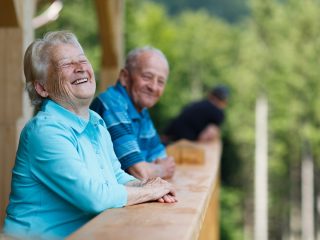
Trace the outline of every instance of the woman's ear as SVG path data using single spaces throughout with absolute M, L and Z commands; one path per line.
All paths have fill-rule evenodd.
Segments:
M 127 69 L 123 68 L 123 70 L 122 68 L 119 74 L 119 80 L 122 86 L 126 87 L 127 85 L 128 87 L 129 79 L 129 73 Z
M 39 82 L 37 81 L 35 81 L 34 86 L 36 91 L 40 96 L 44 98 L 48 97 L 49 94 L 45 88 L 45 86 Z

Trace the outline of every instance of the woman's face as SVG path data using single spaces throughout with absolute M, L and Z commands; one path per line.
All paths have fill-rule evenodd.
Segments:
M 53 46 L 50 52 L 52 55 L 48 70 L 48 77 L 45 86 L 49 98 L 70 110 L 77 109 L 77 108 L 89 106 L 94 95 L 96 87 L 95 79 L 92 67 L 81 48 L 70 44 L 62 44 Z

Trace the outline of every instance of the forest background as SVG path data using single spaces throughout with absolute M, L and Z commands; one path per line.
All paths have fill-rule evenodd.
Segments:
M 316 0 L 303 1 L 299 0 L 181 0 L 177 1 L 163 0 L 126 0 L 125 12 L 124 41 L 126 51 L 138 46 L 151 45 L 161 49 L 168 57 L 171 70 L 165 93 L 161 100 L 150 112 L 160 133 L 171 118 L 177 114 L 186 103 L 203 98 L 215 84 L 225 84 L 230 88 L 231 96 L 226 113 L 227 119 L 223 127 L 222 137 L 224 145 L 221 169 L 222 179 L 221 202 L 221 239 L 253 239 L 253 214 L 255 130 L 255 105 L 258 97 L 265 96 L 268 101 L 268 148 L 269 204 L 268 208 L 269 220 L 269 239 L 301 239 L 301 165 L 303 155 L 308 154 L 313 158 L 314 170 L 315 229 L 319 235 L 320 217 L 320 107 L 320 99 L 318 95 L 320 88 L 320 3 Z M 46 31 L 67 29 L 73 31 L 78 37 L 93 65 L 98 82 L 99 76 L 101 51 L 94 5 L 90 0 L 64 1 L 64 6 L 57 20 L 36 30 L 36 36 L 42 36 Z M 39 12 L 47 7 L 47 1 L 40 1 Z

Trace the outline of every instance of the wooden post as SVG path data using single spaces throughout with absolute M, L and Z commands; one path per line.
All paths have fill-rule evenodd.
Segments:
M 220 210 L 219 212 L 220 206 L 219 202 L 220 200 L 220 175 L 217 175 L 215 182 L 214 190 L 209 201 L 209 205 L 206 212 L 204 220 L 199 236 L 198 240 L 219 240 L 220 238 Z
M 267 114 L 268 110 L 267 101 L 265 98 L 258 98 L 256 106 L 256 139 L 255 162 L 255 195 L 254 232 L 254 240 L 268 240 L 268 194 L 267 190 L 268 186 L 268 178 L 267 149 L 268 143 L 267 126 Z
M 1 167 L 0 176 L 0 229 L 2 227 L 11 186 L 10 187 L 12 169 L 14 162 L 18 139 L 20 132 L 21 126 L 26 120 L 28 110 L 23 108 L 24 104 L 25 95 L 23 95 L 23 90 L 24 86 L 23 81 L 22 65 L 23 53 L 25 46 L 25 36 L 29 32 L 24 27 L 26 17 L 32 14 L 24 8 L 30 5 L 34 0 L 15 1 L 9 0 L 1 0 L 0 5 L 0 70 L 1 74 L 0 81 L 0 113 L 1 117 L 0 126 L 0 163 Z
M 316 239 L 314 237 L 314 172 L 313 159 L 311 155 L 311 152 L 309 148 L 307 143 L 305 143 L 303 151 L 303 156 L 301 170 L 302 185 L 301 187 L 302 205 L 301 209 L 302 215 L 302 239 L 312 240 Z
M 0 27 L 3 28 L 7 28 L 11 27 L 15 28 L 19 27 L 18 15 L 15 6 L 14 1 L 10 0 L 4 0 L 0 1 Z
M 123 60 L 123 24 L 124 0 L 95 0 L 99 28 L 101 47 L 102 45 L 102 57 L 101 76 L 101 80 L 99 84 L 99 91 L 104 91 L 107 87 L 111 85 L 117 80 L 118 74 L 122 64 Z
M 320 226 L 319 222 L 320 224 L 320 195 L 319 193 L 316 199 L 316 203 L 317 215 L 317 222 L 315 223 L 319 224 L 315 226 Z M 316 239 L 320 240 L 318 239 L 320 239 L 320 228 L 317 228 Z

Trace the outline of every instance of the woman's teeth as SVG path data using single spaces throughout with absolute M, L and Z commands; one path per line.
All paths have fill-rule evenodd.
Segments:
M 82 78 L 80 79 L 79 79 L 73 82 L 72 84 L 76 84 L 75 85 L 83 83 L 88 81 L 88 78 Z

